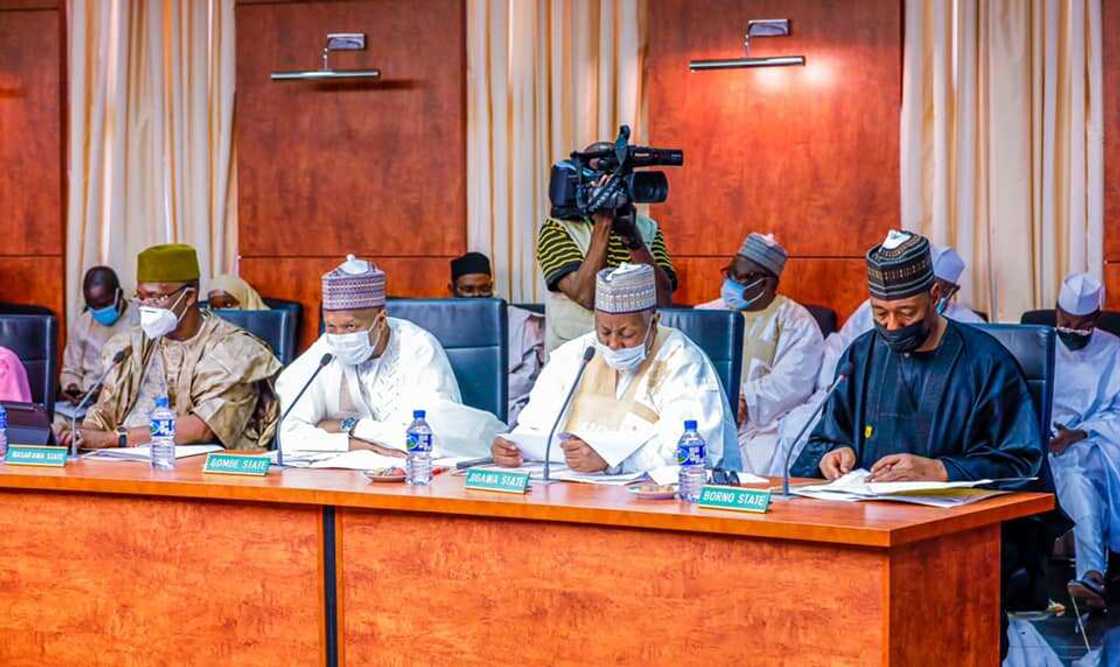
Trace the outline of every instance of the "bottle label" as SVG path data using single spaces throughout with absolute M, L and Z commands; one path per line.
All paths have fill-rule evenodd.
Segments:
M 409 432 L 406 438 L 406 444 L 408 452 L 428 452 L 432 451 L 432 444 L 433 438 L 432 434 L 425 434 Z
M 154 439 L 160 437 L 168 437 L 173 438 L 175 434 L 175 419 L 152 419 L 150 422 L 151 437 Z
M 701 442 L 692 442 L 694 443 L 680 444 L 677 448 L 677 461 L 679 465 L 691 465 L 696 464 L 701 465 L 705 463 L 705 445 Z

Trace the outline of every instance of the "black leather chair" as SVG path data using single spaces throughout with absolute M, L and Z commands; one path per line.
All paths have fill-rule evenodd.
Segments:
M 1055 364 L 1055 334 L 1052 328 L 1030 325 L 1000 324 L 979 324 L 973 325 L 997 339 L 1015 358 L 1024 372 L 1040 422 L 1044 448 L 1047 443 L 1050 430 L 1054 386 Z
M 443 346 L 459 385 L 464 404 L 491 412 L 504 422 L 508 415 L 508 332 L 507 305 L 504 300 L 490 298 L 450 299 L 390 299 L 387 303 L 388 314 L 392 317 L 411 321 L 431 333 Z
M 213 314 L 252 333 L 267 343 L 280 362 L 286 366 L 296 357 L 296 328 L 294 319 L 290 311 L 281 309 L 251 311 L 236 309 L 212 309 Z
M 822 306 L 805 304 L 804 306 L 817 322 L 823 336 L 825 337 L 838 331 L 838 318 L 836 312 L 830 308 Z
M 1056 311 L 1052 309 L 1025 311 L 1021 317 L 1021 323 L 1054 327 L 1056 323 Z M 1120 336 L 1120 312 L 1104 310 L 1102 313 L 1097 325 L 1102 330 Z
M 0 314 L 20 314 L 43 315 L 51 315 L 55 314 L 50 309 L 43 306 L 5 302 L 0 302 Z
M 662 308 L 660 323 L 678 329 L 699 346 L 709 357 L 716 369 L 733 413 L 737 414 L 739 398 L 744 332 L 744 319 L 738 312 L 718 310 L 700 310 L 688 308 Z M 737 470 L 742 468 L 739 451 L 737 447 L 726 452 L 723 465 L 726 469 Z
M 0 345 L 13 351 L 21 360 L 27 372 L 33 402 L 44 406 L 48 419 L 52 419 L 59 371 L 58 366 L 57 319 L 52 314 L 2 314 L 0 318 Z
M 298 346 L 298 337 L 303 318 L 302 306 L 300 302 L 272 298 L 262 297 L 263 302 L 272 309 L 287 311 L 291 316 L 290 339 L 284 342 L 294 353 Z

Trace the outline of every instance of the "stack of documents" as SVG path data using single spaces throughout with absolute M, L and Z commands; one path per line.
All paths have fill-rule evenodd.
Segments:
M 652 427 L 641 431 L 582 431 L 575 433 L 557 434 L 554 438 L 548 459 L 554 463 L 564 463 L 565 459 L 563 450 L 560 443 L 567 437 L 576 436 L 602 457 L 609 467 L 619 465 L 649 440 L 653 435 Z M 528 432 L 506 433 L 500 436 L 516 445 L 526 461 L 544 462 L 547 439 L 547 434 Z
M 947 508 L 963 505 L 1006 493 L 1000 490 L 975 488 L 998 481 L 1010 480 L 984 480 L 949 482 L 919 481 L 895 482 L 866 482 L 870 472 L 862 468 L 853 471 L 829 483 L 795 487 L 792 492 L 798 495 L 823 500 L 854 502 L 870 500 L 887 500 Z
M 123 460 L 147 462 L 151 462 L 151 453 L 148 444 L 134 447 L 98 449 L 83 455 L 83 458 L 99 460 Z M 213 452 L 225 451 L 221 445 L 213 444 L 203 444 L 199 445 L 176 445 L 175 450 L 175 459 L 181 459 L 203 455 Z
M 318 452 L 300 451 L 284 454 L 284 466 L 295 468 L 330 469 L 341 469 L 365 471 L 378 470 L 395 467 L 404 469 L 407 458 L 388 456 L 369 450 L 351 450 L 344 452 Z M 467 459 L 463 457 L 436 457 L 432 463 L 434 468 L 447 467 L 454 467 L 456 463 Z M 277 459 L 276 451 L 270 452 L 271 461 L 275 464 Z

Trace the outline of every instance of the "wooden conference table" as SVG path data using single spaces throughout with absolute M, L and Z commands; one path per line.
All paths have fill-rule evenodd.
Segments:
M 177 665 L 454 664 L 458 665 L 535 664 L 986 665 L 998 664 L 1000 522 L 1052 509 L 1052 495 L 1015 493 L 952 511 L 890 503 L 829 503 L 805 499 L 775 500 L 767 515 L 743 514 L 635 499 L 625 489 L 559 483 L 519 496 L 465 490 L 463 477 L 443 474 L 427 489 L 368 482 L 359 472 L 287 469 L 258 479 L 201 473 L 201 459 L 190 459 L 173 472 L 157 473 L 140 463 L 80 461 L 61 469 L 0 466 L 0 665 Z

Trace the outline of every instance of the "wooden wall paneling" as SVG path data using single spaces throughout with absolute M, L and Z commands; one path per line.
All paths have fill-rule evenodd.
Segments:
M 298 301 L 304 305 L 304 316 L 300 335 L 301 347 L 309 346 L 319 335 L 319 309 L 321 302 L 321 276 L 332 269 L 346 258 L 341 255 L 326 257 L 245 257 L 240 260 L 240 274 L 264 296 Z M 449 263 L 452 257 L 381 257 L 360 253 L 362 257 L 372 260 L 387 273 L 387 289 L 390 297 L 445 297 L 450 273 Z
M 1102 0 L 1102 40 L 1104 111 L 1103 125 L 1105 150 L 1104 155 L 1104 189 L 1105 259 L 1110 262 L 1120 262 L 1120 0 Z M 1115 294 L 1120 285 L 1113 283 L 1108 293 Z
M 829 258 L 859 258 L 899 221 L 899 110 L 901 102 L 901 5 L 893 0 L 829 4 L 812 0 L 715 1 L 661 0 L 650 4 L 650 42 L 646 73 L 649 102 L 649 143 L 684 149 L 685 167 L 667 170 L 671 183 L 669 200 L 651 211 L 663 227 L 672 254 L 689 265 L 691 257 L 726 257 L 750 231 L 772 232 L 794 257 L 825 265 L 818 269 L 799 269 L 806 276 L 855 276 L 853 268 L 828 265 Z M 754 55 L 805 55 L 806 67 L 745 69 L 694 73 L 688 70 L 689 59 L 741 56 L 742 38 L 749 18 L 790 18 L 791 37 L 754 40 Z M 837 294 L 827 293 L 835 285 L 812 286 L 810 279 L 796 279 L 805 299 L 835 308 L 841 316 L 856 303 L 858 283 Z M 685 291 L 674 300 L 690 303 L 714 297 L 714 283 L 696 287 L 681 280 Z
M 4 302 L 37 305 L 48 307 L 60 318 L 64 312 L 64 294 L 61 281 L 64 275 L 64 265 L 62 256 L 34 256 L 4 257 L 0 256 L 0 302 Z
M 1104 267 L 1104 284 L 1106 292 L 1106 308 L 1113 310 L 1120 310 L 1120 263 L 1114 262 L 1107 262 Z
M 63 252 L 63 235 L 61 145 L 61 102 L 63 93 L 60 82 L 62 50 L 59 38 L 61 34 L 60 14 L 57 10 L 9 11 L 0 8 L 0 205 L 1 256 L 51 255 L 60 256 Z M 43 276 L 52 280 L 61 276 Z
M 237 48 L 237 98 L 240 252 L 244 256 L 326 256 L 369 247 L 384 256 L 448 256 L 463 253 L 466 244 L 465 137 L 465 40 L 463 3 L 452 0 L 382 0 L 339 3 L 317 2 L 238 6 L 236 15 L 239 26 Z M 268 78 L 272 70 L 316 69 L 327 31 L 367 32 L 368 51 L 333 56 L 336 68 L 373 67 L 382 69 L 381 82 L 273 82 Z
M 21 491 L 0 493 L 0 528 L 9 557 L 0 560 L 0 660 L 5 664 L 184 664 L 307 665 L 324 663 L 323 576 L 320 559 L 322 522 L 319 508 L 102 495 L 98 496 Z

